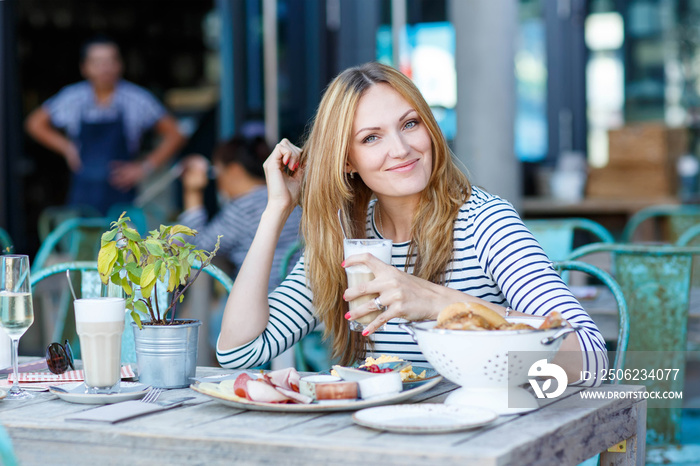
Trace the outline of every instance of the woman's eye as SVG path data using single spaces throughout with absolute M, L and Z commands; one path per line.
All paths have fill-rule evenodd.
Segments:
M 373 135 L 370 135 L 365 138 L 364 138 L 362 142 L 364 143 L 368 143 L 373 142 L 377 139 L 377 136 Z
M 416 126 L 419 123 L 415 120 L 410 120 L 405 124 L 404 128 L 409 129 L 410 129 Z

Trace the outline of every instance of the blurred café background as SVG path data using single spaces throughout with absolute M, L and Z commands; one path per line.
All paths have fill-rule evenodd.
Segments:
M 257 121 L 271 143 L 283 136 L 299 143 L 326 83 L 343 68 L 374 59 L 395 65 L 415 80 L 431 104 L 455 152 L 477 184 L 510 200 L 525 218 L 584 216 L 598 221 L 617 234 L 631 214 L 645 205 L 695 200 L 697 193 L 697 138 L 700 110 L 700 2 L 692 0 L 515 0 L 508 1 L 462 0 L 131 0 L 117 1 L 75 0 L 5 0 L 0 3 L 0 224 L 14 240 L 17 251 L 33 254 L 40 244 L 36 223 L 43 209 L 64 202 L 69 172 L 63 160 L 32 141 L 22 129 L 23 117 L 64 86 L 79 80 L 78 49 L 82 41 L 98 32 L 110 35 L 122 45 L 126 78 L 152 91 L 176 115 L 182 131 L 191 139 L 181 153 L 210 153 L 216 141 L 233 134 L 245 124 Z M 175 217 L 180 208 L 175 182 L 153 201 L 160 221 Z

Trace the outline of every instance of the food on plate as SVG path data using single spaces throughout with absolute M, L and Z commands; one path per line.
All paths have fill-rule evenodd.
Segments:
M 439 329 L 456 330 L 476 330 L 480 331 L 489 330 L 535 330 L 535 327 L 525 323 L 515 323 L 509 322 L 503 317 L 496 312 L 483 305 L 475 303 L 460 302 L 451 304 L 440 311 L 435 328 Z M 557 328 L 567 324 L 560 313 L 555 311 L 549 314 L 544 320 L 538 329 L 544 329 Z
M 315 400 L 335 400 L 358 399 L 358 386 L 357 382 L 345 381 L 339 377 L 335 377 L 331 375 L 314 375 L 301 378 L 300 384 L 300 392 L 310 397 Z
M 259 374 L 260 375 L 243 372 L 234 379 L 227 379 L 217 384 L 204 382 L 199 384 L 198 389 L 208 394 L 236 400 L 244 399 L 257 402 L 268 403 L 300 403 L 307 404 L 313 402 L 312 398 L 299 392 L 299 381 L 301 377 L 294 368 L 288 368 Z
M 364 363 L 358 367 L 358 369 L 378 373 L 390 372 L 392 369 L 388 367 L 388 371 L 379 367 L 382 364 L 393 362 L 405 362 L 404 360 L 396 356 L 390 356 L 382 354 L 377 358 L 367 357 Z M 426 375 L 426 370 L 424 370 L 420 373 L 415 373 L 412 365 L 409 365 L 400 370 L 402 382 L 412 381 L 424 379 Z M 376 365 L 376 369 L 372 368 Z
M 508 324 L 504 317 L 485 306 L 476 303 L 458 302 L 449 305 L 442 309 L 438 316 L 436 328 L 456 330 L 492 330 Z

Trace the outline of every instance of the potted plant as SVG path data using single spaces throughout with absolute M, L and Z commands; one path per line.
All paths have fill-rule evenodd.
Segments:
M 165 388 L 187 387 L 195 373 L 197 357 L 198 329 L 202 322 L 193 320 L 179 320 L 175 318 L 177 308 L 184 298 L 184 293 L 195 281 L 204 268 L 208 266 L 219 248 L 218 238 L 213 252 L 202 250 L 182 239 L 188 236 L 194 237 L 198 232 L 182 225 L 161 226 L 144 238 L 126 223 L 131 219 L 123 213 L 102 236 L 98 260 L 98 271 L 103 284 L 111 283 L 122 288 L 126 297 L 126 308 L 131 312 L 135 348 L 140 381 L 149 385 Z

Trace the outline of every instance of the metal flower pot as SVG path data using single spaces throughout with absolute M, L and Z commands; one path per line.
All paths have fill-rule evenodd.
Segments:
M 195 321 L 190 323 L 162 326 L 143 325 L 142 329 L 132 322 L 132 328 L 134 332 L 134 342 L 140 382 L 154 387 L 165 388 L 179 388 L 188 387 L 191 383 L 190 378 L 195 376 L 197 360 L 198 334 L 201 321 Z

